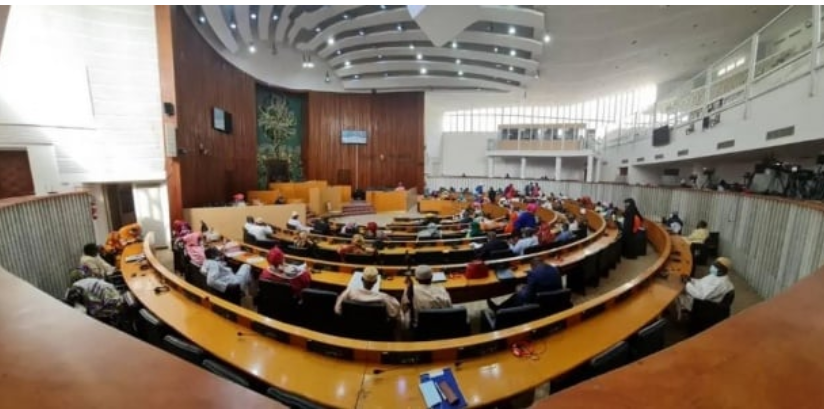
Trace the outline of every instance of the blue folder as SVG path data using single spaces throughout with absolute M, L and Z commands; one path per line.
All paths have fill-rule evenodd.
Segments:
M 420 382 L 423 383 L 429 381 L 431 381 L 437 384 L 444 381 L 449 385 L 452 390 L 457 396 L 458 400 L 455 404 L 451 404 L 443 400 L 440 404 L 434 407 L 438 409 L 458 409 L 466 407 L 467 405 L 466 401 L 455 379 L 451 368 L 444 368 L 440 374 L 430 375 L 430 373 L 438 371 L 432 371 L 420 374 Z

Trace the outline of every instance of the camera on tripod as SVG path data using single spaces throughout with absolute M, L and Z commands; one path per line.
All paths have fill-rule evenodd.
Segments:
M 713 168 L 708 168 L 704 167 L 702 172 L 703 174 L 704 175 L 710 177 L 714 175 L 715 171 L 715 169 Z

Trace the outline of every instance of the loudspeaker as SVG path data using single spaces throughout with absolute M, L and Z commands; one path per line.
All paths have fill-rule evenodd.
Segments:
M 164 102 L 163 105 L 164 114 L 168 116 L 174 116 L 175 112 L 175 108 L 173 103 L 168 102 Z

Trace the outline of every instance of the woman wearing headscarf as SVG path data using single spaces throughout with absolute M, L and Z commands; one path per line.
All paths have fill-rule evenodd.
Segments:
M 312 282 L 311 274 L 307 269 L 305 264 L 301 265 L 294 265 L 285 263 L 284 253 L 276 246 L 271 249 L 267 255 L 267 259 L 269 266 L 260 273 L 259 280 L 264 281 L 277 282 L 289 284 L 295 297 L 299 297 L 303 289 L 308 288 Z
M 622 245 L 623 253 L 626 258 L 634 259 L 638 255 L 636 250 L 635 237 L 642 225 L 643 220 L 636 206 L 634 199 L 630 198 L 624 199 L 624 208 L 622 230 Z

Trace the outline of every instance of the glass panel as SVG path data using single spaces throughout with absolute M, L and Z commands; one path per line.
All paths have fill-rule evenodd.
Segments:
M 811 47 L 812 33 L 812 6 L 793 6 L 786 13 L 761 31 L 759 38 L 755 76 L 759 77 L 786 63 L 801 53 L 807 51 Z

